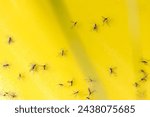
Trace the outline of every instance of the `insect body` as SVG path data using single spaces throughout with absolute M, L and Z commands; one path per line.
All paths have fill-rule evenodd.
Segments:
M 73 93 L 75 95 L 79 94 L 79 90 L 78 90 Z
M 22 74 L 20 73 L 19 72 L 18 79 L 21 79 L 22 78 Z
M 86 99 L 90 100 L 90 97 L 88 96 L 87 95 Z
M 73 25 L 72 28 L 76 26 L 78 22 L 76 21 L 72 21 Z
M 2 67 L 7 67 L 11 66 L 7 63 L 2 65 L 4 66 Z
M 17 96 L 17 95 L 13 93 L 9 95 L 13 98 L 16 98 Z
M 141 78 L 141 81 L 147 81 L 147 76 L 149 75 L 145 75 L 145 76 Z
M 93 83 L 94 82 L 96 81 L 94 80 L 90 78 L 89 77 L 89 82 Z
M 61 83 L 57 84 L 60 86 L 64 86 L 65 85 Z
M 110 67 L 109 70 L 110 74 L 116 74 L 115 69 L 117 68 L 115 67 Z
M 140 69 L 141 73 L 145 74 L 144 75 L 148 74 L 144 71 L 146 70 L 141 69 L 141 71 Z
M 71 81 L 66 81 L 71 85 L 69 86 L 73 86 L 73 82 L 74 84 L 73 80 L 69 80 Z
M 141 62 L 142 63 L 145 65 L 148 65 L 149 61 L 149 60 L 142 59 Z
M 67 55 L 67 50 L 62 49 L 59 54 L 60 56 L 64 56 Z
M 6 96 L 10 93 L 6 92 L 2 95 L 5 96 Z
M 134 84 L 135 87 L 139 87 L 139 85 L 136 81 Z
M 97 24 L 94 24 L 93 29 L 93 30 L 97 31 L 98 29 L 98 28 Z
M 88 89 L 89 96 L 95 92 L 90 90 L 92 89 L 89 88 Z
M 109 17 L 106 17 L 102 16 L 102 18 L 103 26 L 105 24 L 109 25 L 110 20 Z
M 12 37 L 9 37 L 8 40 L 8 44 L 11 44 L 13 42 Z
M 30 71 L 35 71 L 37 66 L 37 64 L 33 64 L 31 67 Z
M 45 64 L 40 66 L 44 68 L 42 69 L 45 70 L 47 69 L 47 65 Z
M 46 70 L 46 65 L 43 65 L 43 69 Z

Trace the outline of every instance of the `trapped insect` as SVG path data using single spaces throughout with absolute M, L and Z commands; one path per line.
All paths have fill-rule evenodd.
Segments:
M 94 23 L 93 30 L 97 31 L 98 30 L 98 26 L 99 25 L 95 24 Z
M 40 66 L 44 69 L 42 70 L 46 70 L 47 69 L 47 65 L 45 64 Z
M 115 69 L 117 68 L 115 67 L 110 67 L 109 69 L 109 73 L 112 74 L 116 74 Z
M 148 75 L 146 75 L 140 79 L 142 80 L 140 81 L 147 81 L 147 79 Z
M 110 19 L 111 18 L 107 17 L 102 16 L 102 20 L 104 26 L 106 24 L 109 25 Z
M 13 42 L 12 37 L 9 37 L 8 40 L 8 44 L 11 44 Z
M 142 69 L 139 71 L 145 75 L 147 74 L 145 70 Z
M 47 65 L 45 65 L 47 64 L 43 65 L 43 69 L 46 70 Z
M 142 63 L 145 65 L 148 65 L 149 60 L 142 59 L 141 62 Z
M 14 93 L 13 93 L 9 95 L 13 98 L 16 98 L 18 96 Z
M 89 78 L 88 81 L 92 83 L 97 81 L 91 78 Z
M 88 90 L 89 96 L 95 92 L 96 91 L 91 91 L 91 89 L 89 87 Z
M 8 92 L 4 92 L 3 96 L 7 96 L 9 93 Z
M 64 86 L 65 85 L 61 83 L 57 84 L 60 86 Z
M 78 22 L 76 21 L 71 21 L 73 25 L 72 24 L 72 28 L 76 26 Z
M 79 94 L 79 90 L 78 90 L 73 93 L 75 95 Z
M 65 55 L 65 51 L 63 49 L 61 52 L 61 56 L 64 56 Z
M 19 72 L 18 79 L 21 79 L 22 78 L 22 74 L 20 73 Z
M 87 95 L 86 99 L 90 100 L 90 97 L 88 96 Z
M 37 64 L 33 64 L 31 67 L 30 71 L 35 71 L 37 66 Z
M 137 95 L 140 99 L 144 99 L 146 96 L 146 91 L 144 90 L 140 91 L 139 92 L 138 90 Z
M 61 56 L 66 56 L 67 54 L 67 50 L 63 49 L 59 52 L 60 57 Z
M 72 80 L 66 82 L 70 84 L 70 86 L 73 86 L 74 81 Z
M 4 66 L 2 67 L 9 67 L 11 65 L 7 63 L 2 65 Z
M 135 87 L 139 87 L 139 83 L 135 82 L 134 85 Z

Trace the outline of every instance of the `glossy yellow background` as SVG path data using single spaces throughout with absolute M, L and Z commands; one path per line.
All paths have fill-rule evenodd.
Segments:
M 141 82 L 139 87 L 135 87 L 134 83 L 140 80 L 143 74 L 139 70 L 144 69 L 148 74 L 150 71 L 150 65 L 145 65 L 140 62 L 143 59 L 150 60 L 150 55 L 149 38 L 150 4 L 150 0 L 71 0 L 0 0 L 0 81 L 0 99 L 11 99 L 13 98 L 3 96 L 3 92 L 13 92 L 18 96 L 14 99 L 85 99 L 88 95 L 88 87 L 95 91 L 90 97 L 92 99 L 150 99 L 150 81 L 148 77 L 146 82 Z M 40 68 L 35 72 L 30 72 L 30 66 L 35 63 L 39 65 L 46 64 L 48 65 L 48 69 L 44 71 Z M 102 17 L 109 17 L 110 21 L 108 25 L 103 23 Z M 116 74 L 111 75 L 109 72 L 109 67 L 115 67 Z M 59 53 L 62 49 L 66 50 L 66 55 L 62 57 Z M 12 37 L 14 42 L 9 45 L 8 42 L 8 37 Z M 69 86 L 67 82 L 69 80 L 74 80 L 73 86 Z M 11 67 L 5 68 L 1 66 L 6 63 L 9 63 Z M 20 72 L 24 76 L 20 79 L 17 78 Z M 97 24 L 97 31 L 93 30 L 94 24 Z M 94 83 L 89 82 L 89 78 L 95 79 Z M 78 90 L 80 94 L 74 95 L 73 93 Z M 73 26 L 73 21 L 77 21 L 77 25 Z M 64 83 L 63 87 L 58 86 L 59 83 Z

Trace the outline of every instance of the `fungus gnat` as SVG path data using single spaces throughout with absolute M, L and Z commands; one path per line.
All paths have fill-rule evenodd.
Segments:
M 140 79 L 142 80 L 140 81 L 147 81 L 147 79 L 148 75 L 146 75 Z
M 6 96 L 10 93 L 6 92 L 2 95 L 5 96 Z
M 61 56 L 64 56 L 65 55 L 65 51 L 63 50 L 61 50 Z
M 107 17 L 102 16 L 102 20 L 104 26 L 106 24 L 109 25 L 110 19 L 111 18 Z
M 91 89 L 89 87 L 88 90 L 89 96 L 95 92 L 96 91 L 91 91 Z
M 109 69 L 109 73 L 112 74 L 116 74 L 115 69 L 117 68 L 115 67 L 110 67 Z
M 139 71 L 145 75 L 147 74 L 145 70 L 142 69 Z
M 64 86 L 65 85 L 61 83 L 57 84 L 60 86 Z
M 141 62 L 142 63 L 145 65 L 148 65 L 149 60 L 142 59 Z
M 91 78 L 90 77 L 88 81 L 92 83 L 96 81 L 95 80 Z
M 76 91 L 75 90 L 73 94 L 75 95 L 79 94 L 79 90 Z
M 90 97 L 88 96 L 87 95 L 86 99 L 90 100 Z
M 63 49 L 59 52 L 60 57 L 61 55 L 62 57 L 67 55 L 67 50 Z
M 72 25 L 72 28 L 76 26 L 78 22 L 76 21 L 71 21 Z
M 135 87 L 139 87 L 139 83 L 135 82 L 134 85 Z
M 16 98 L 18 96 L 14 93 L 13 93 L 9 95 L 13 98 Z
M 47 69 L 47 65 L 45 64 L 40 66 L 44 68 L 42 69 L 45 70 Z
M 8 44 L 11 44 L 13 41 L 12 37 L 9 37 L 8 40 Z
M 73 86 L 74 81 L 72 80 L 66 82 L 70 84 L 70 86 Z
M 31 67 L 30 71 L 35 71 L 37 66 L 37 64 L 33 64 Z
M 18 79 L 21 79 L 22 78 L 22 74 L 20 73 L 19 72 Z
M 99 30 L 98 29 L 98 28 L 97 24 L 94 24 L 93 29 L 95 31 Z
M 7 63 L 2 65 L 4 66 L 2 67 L 9 67 L 11 65 Z
M 46 63 L 44 66 L 43 64 L 43 68 L 45 71 L 47 67 Z

